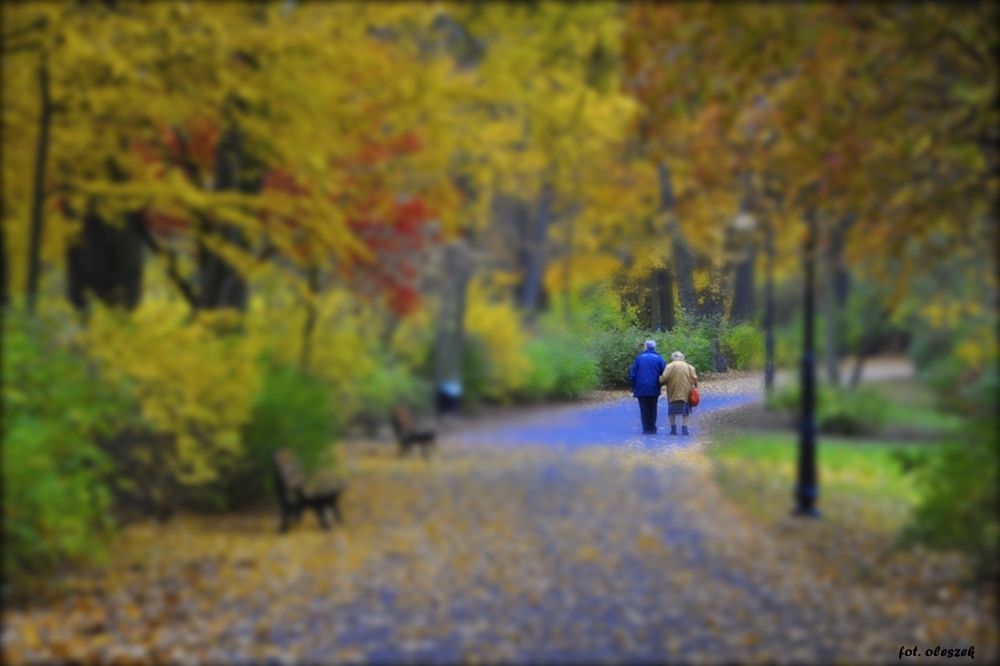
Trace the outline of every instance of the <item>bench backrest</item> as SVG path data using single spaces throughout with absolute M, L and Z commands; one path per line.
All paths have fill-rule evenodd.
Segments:
M 306 480 L 298 461 L 292 451 L 288 449 L 281 449 L 275 453 L 273 458 L 278 486 L 278 492 L 288 500 L 292 500 L 305 489 Z

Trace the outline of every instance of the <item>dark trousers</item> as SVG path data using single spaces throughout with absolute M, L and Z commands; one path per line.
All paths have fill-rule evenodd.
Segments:
M 650 396 L 646 397 L 637 397 L 639 403 L 643 432 L 655 432 L 657 428 L 656 426 L 657 412 L 657 404 L 659 396 Z

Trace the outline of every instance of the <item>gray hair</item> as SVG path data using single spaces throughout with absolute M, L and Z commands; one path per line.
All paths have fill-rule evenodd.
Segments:
M 646 350 L 655 350 L 656 348 L 656 344 L 655 340 L 649 339 L 650 340 L 646 340 L 644 345 Z
M 684 360 L 685 358 L 684 354 L 679 351 L 676 351 L 671 354 L 671 359 L 675 361 L 680 360 Z

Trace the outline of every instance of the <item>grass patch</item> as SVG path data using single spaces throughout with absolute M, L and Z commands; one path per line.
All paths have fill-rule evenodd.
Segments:
M 913 476 L 904 472 L 898 459 L 901 451 L 913 450 L 913 445 L 880 441 L 821 437 L 817 455 L 820 485 L 820 509 L 829 519 L 852 523 L 860 520 L 870 527 L 883 531 L 897 532 L 922 496 Z M 766 432 L 728 437 L 709 447 L 708 452 L 715 464 L 717 477 L 726 493 L 752 512 L 766 518 L 779 518 L 791 512 L 798 452 L 796 433 Z
M 941 411 L 932 389 L 914 379 L 904 379 L 870 383 L 869 387 L 885 398 L 884 425 L 908 427 L 919 430 L 944 433 L 958 430 L 963 424 L 960 416 Z
M 911 438 L 920 439 L 934 439 L 945 438 L 961 430 L 964 424 L 961 416 L 943 411 L 933 389 L 912 378 L 865 383 L 855 388 L 834 388 L 824 382 L 818 383 L 817 416 L 820 431 L 830 436 L 847 435 L 876 439 L 881 435 L 895 439 Z M 798 385 L 791 382 L 772 394 L 767 401 L 773 407 L 792 414 L 798 413 L 801 401 Z

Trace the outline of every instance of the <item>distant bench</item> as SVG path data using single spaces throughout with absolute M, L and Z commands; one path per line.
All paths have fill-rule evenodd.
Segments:
M 429 455 L 431 448 L 436 445 L 436 431 L 428 426 L 417 426 L 407 406 L 402 404 L 396 404 L 392 412 L 392 425 L 398 442 L 400 455 L 408 454 L 411 448 L 418 445 L 425 456 Z
M 344 489 L 344 483 L 330 476 L 322 474 L 311 478 L 305 476 L 297 459 L 292 451 L 286 448 L 276 452 L 273 458 L 275 477 L 275 483 L 279 499 L 281 512 L 281 524 L 278 532 L 285 532 L 293 524 L 300 520 L 304 511 L 310 508 L 314 510 L 321 525 L 325 530 L 329 527 L 324 511 L 329 509 L 338 523 L 344 522 L 338 505 Z

